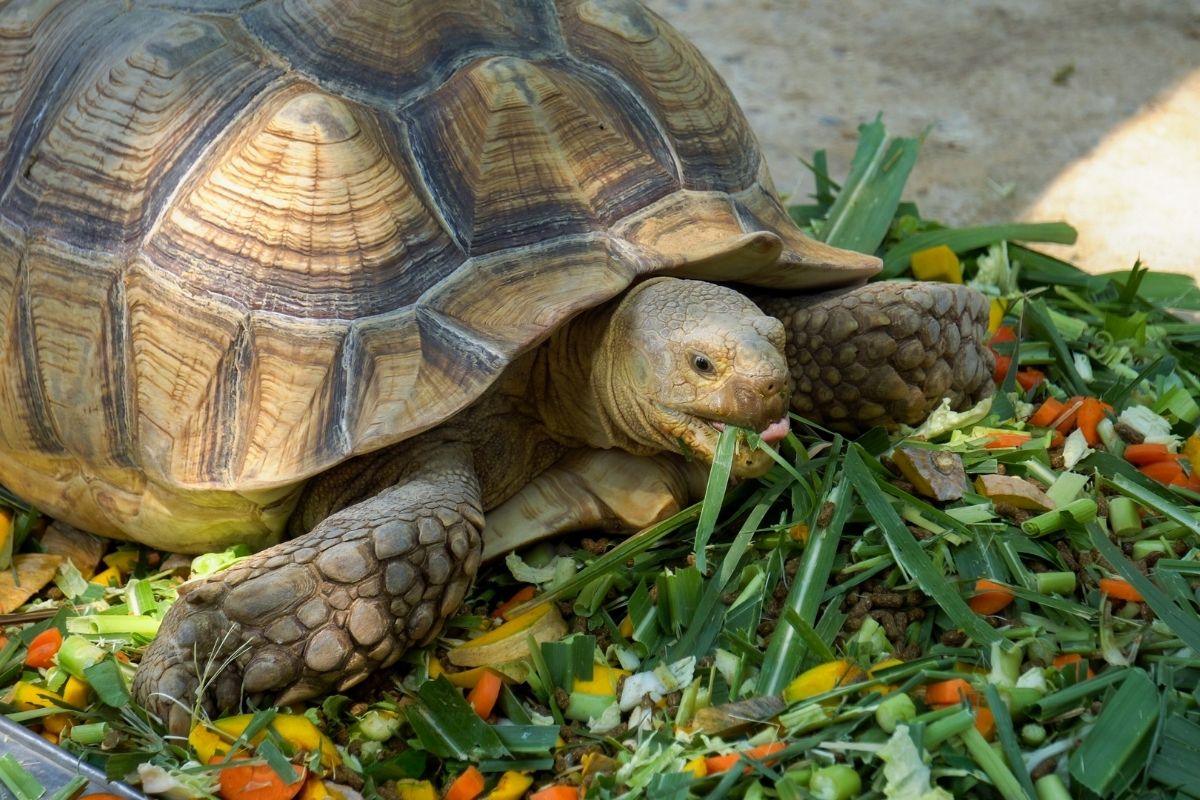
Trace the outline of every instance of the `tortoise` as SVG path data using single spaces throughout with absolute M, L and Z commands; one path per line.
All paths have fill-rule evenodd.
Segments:
M 530 518 L 548 531 L 592 525 L 635 527 L 688 499 L 687 461 L 707 464 L 724 425 L 748 427 L 770 443 L 787 433 L 789 411 L 842 430 L 916 422 L 946 396 L 959 408 L 991 391 L 984 298 L 962 286 L 864 282 L 880 269 L 878 258 L 828 247 L 801 234 L 781 204 L 747 120 L 710 64 L 664 21 L 632 0 L 155 0 L 12 0 L 0 10 L 0 326 L 6 338 L 0 375 L 0 482 L 56 518 L 90 532 L 190 554 L 246 543 L 259 552 L 216 576 L 185 584 L 138 669 L 134 695 L 176 731 L 186 727 L 197 690 L 197 659 L 209 653 L 232 663 L 199 698 L 213 714 L 237 703 L 244 692 L 286 703 L 352 685 L 432 637 L 462 602 L 483 555 L 486 512 L 503 532 Z M 761 475 L 771 455 L 742 443 L 735 454 L 735 476 Z

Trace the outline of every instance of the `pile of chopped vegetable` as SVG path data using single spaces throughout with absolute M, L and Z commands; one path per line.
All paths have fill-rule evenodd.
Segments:
M 889 139 L 878 121 L 865 127 L 846 185 L 830 181 L 822 152 L 812 162 L 818 185 L 813 204 L 791 207 L 794 218 L 824 242 L 883 255 L 886 277 L 966 282 L 991 296 L 997 394 L 967 412 L 942 408 L 916 430 L 872 431 L 852 442 L 796 421 L 768 476 L 729 487 L 729 457 L 714 466 L 706 500 L 629 539 L 568 539 L 518 553 L 480 578 L 468 606 L 438 641 L 347 697 L 211 720 L 198 710 L 187 740 L 172 739 L 129 702 L 129 679 L 182 579 L 218 571 L 243 554 L 233 551 L 189 559 L 94 539 L 48 521 L 10 496 L 0 522 L 0 712 L 152 795 L 255 800 L 377 797 L 419 799 L 631 797 L 936 798 L 1200 797 L 1200 435 L 1200 325 L 1186 320 L 1200 305 L 1200 292 L 1188 278 L 1133 269 L 1097 277 L 1014 242 L 1071 241 L 1074 231 L 1060 223 L 951 229 L 925 219 L 900 194 L 918 151 L 915 139 Z M 0 756 L 0 781 L 23 800 L 43 794 L 13 759 Z M 731 455 L 739 431 L 726 429 L 717 452 Z

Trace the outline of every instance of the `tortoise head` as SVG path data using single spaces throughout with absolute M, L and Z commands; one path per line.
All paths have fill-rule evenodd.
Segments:
M 775 443 L 788 433 L 789 374 L 784 355 L 785 337 L 783 325 L 733 289 L 710 283 L 661 277 L 635 286 L 620 304 L 611 320 L 609 361 L 613 405 L 612 414 L 633 438 L 655 448 L 692 454 L 711 464 L 721 430 L 730 425 L 757 431 L 767 443 Z M 770 468 L 771 455 L 742 441 L 735 452 L 733 469 L 736 476 L 756 476 Z

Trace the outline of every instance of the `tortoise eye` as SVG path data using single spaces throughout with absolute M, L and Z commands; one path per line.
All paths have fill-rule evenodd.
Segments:
M 706 376 L 712 376 L 715 372 L 715 367 L 708 357 L 700 353 L 693 353 L 691 357 L 691 363 L 695 371 Z

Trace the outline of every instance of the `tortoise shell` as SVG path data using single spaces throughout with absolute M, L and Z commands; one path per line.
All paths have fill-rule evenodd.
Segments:
M 792 289 L 847 284 L 868 276 L 872 262 L 846 265 L 831 250 L 802 237 L 780 205 L 752 133 L 724 83 L 694 48 L 649 10 L 625 0 L 332 0 L 196 1 L 13 0 L 0 8 L 0 330 L 6 338 L 0 369 L 0 481 L 46 505 L 41 481 L 75 485 L 114 516 L 135 515 L 155 486 L 185 491 L 278 492 L 332 465 L 431 428 L 476 399 L 512 361 L 576 313 L 612 298 L 646 274 L 674 274 Z

